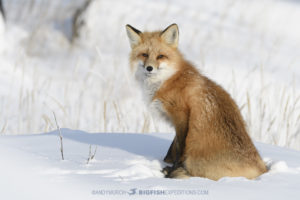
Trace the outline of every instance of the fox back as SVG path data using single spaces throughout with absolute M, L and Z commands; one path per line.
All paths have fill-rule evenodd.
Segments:
M 173 166 L 164 168 L 163 172 L 167 178 L 184 178 L 192 176 L 206 177 L 215 180 L 225 176 L 243 176 L 251 179 L 256 177 L 265 172 L 266 168 L 250 138 L 246 130 L 245 125 L 239 110 L 234 101 L 224 89 L 211 80 L 199 73 L 195 67 L 184 59 L 177 47 L 179 35 L 178 26 L 173 24 L 162 31 L 150 32 L 142 32 L 129 25 L 126 26 L 127 33 L 130 43 L 132 49 L 130 57 L 130 63 L 131 69 L 142 88 L 146 102 L 149 106 L 155 115 L 163 118 L 174 126 L 176 131 L 176 135 L 163 161 L 173 164 Z

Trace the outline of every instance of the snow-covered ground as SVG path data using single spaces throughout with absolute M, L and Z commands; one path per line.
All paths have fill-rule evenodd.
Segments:
M 81 131 L 62 129 L 64 154 L 65 160 L 61 161 L 60 146 L 58 132 L 21 136 L 2 136 L 0 142 L 0 195 L 1 199 L 143 199 L 239 199 L 285 199 L 294 200 L 299 199 L 300 191 L 300 155 L 297 151 L 260 143 L 256 143 L 257 147 L 269 168 L 269 172 L 254 180 L 250 180 L 243 178 L 222 178 L 218 182 L 203 178 L 192 178 L 183 180 L 165 179 L 160 171 L 165 165 L 162 161 L 174 135 L 170 134 L 136 134 L 114 133 L 96 133 L 92 134 Z M 97 145 L 95 157 L 87 164 L 90 144 L 92 148 L 92 155 Z
M 78 19 L 77 37 L 72 39 L 72 18 L 76 10 L 84 4 L 85 0 L 64 1 L 58 0 L 3 0 L 6 11 L 6 23 L 0 18 L 0 199 L 142 199 L 279 199 L 298 199 L 300 195 L 300 152 L 283 147 L 300 150 L 300 0 L 208 0 L 204 1 L 162 0 L 92 0 Z M 129 73 L 128 56 L 130 49 L 125 29 L 127 23 L 141 30 L 162 29 L 174 22 L 178 24 L 180 33 L 179 47 L 187 59 L 191 61 L 205 74 L 223 86 L 238 103 L 248 127 L 251 136 L 268 166 L 270 171 L 255 180 L 249 180 L 242 178 L 224 178 L 216 182 L 202 178 L 192 178 L 185 180 L 164 179 L 160 171 L 165 165 L 162 161 L 175 131 L 165 124 L 152 120 L 140 97 L 140 93 Z M 59 125 L 68 129 L 62 129 L 65 161 L 61 161 L 59 139 L 56 130 L 53 111 Z M 90 145 L 92 154 L 97 146 L 96 157 L 87 164 Z

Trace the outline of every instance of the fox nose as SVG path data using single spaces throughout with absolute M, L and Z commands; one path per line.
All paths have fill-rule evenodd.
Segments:
M 151 66 L 147 66 L 146 69 L 149 73 L 150 72 L 153 70 L 153 67 Z

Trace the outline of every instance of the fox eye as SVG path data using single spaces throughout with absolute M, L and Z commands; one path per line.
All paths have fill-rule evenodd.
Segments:
M 142 53 L 142 56 L 146 58 L 148 58 L 148 54 L 144 53 Z
M 161 59 L 165 57 L 164 55 L 161 55 L 157 56 L 157 59 Z

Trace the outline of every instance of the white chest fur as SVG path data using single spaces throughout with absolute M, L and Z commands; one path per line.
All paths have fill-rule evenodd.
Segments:
M 170 117 L 169 117 L 167 112 L 164 107 L 162 102 L 158 99 L 156 99 L 152 101 L 149 106 L 150 111 L 155 120 L 162 120 L 168 123 L 171 123 Z
M 150 79 L 143 74 L 139 74 L 141 75 L 138 77 L 136 77 L 137 81 L 138 81 L 142 91 L 144 101 L 155 121 L 156 120 L 163 120 L 167 122 L 169 122 L 170 121 L 166 111 L 164 107 L 162 102 L 158 99 L 156 99 L 152 100 L 156 93 L 159 89 L 162 83 L 160 82 L 156 82 L 154 83 L 150 81 Z
M 153 98 L 158 90 L 159 90 L 162 84 L 176 72 L 175 68 L 170 67 L 163 63 L 160 66 L 159 70 L 152 74 L 147 74 L 147 73 L 144 68 L 142 63 L 139 63 L 136 68 L 135 77 L 141 87 L 143 95 L 143 98 L 150 111 L 151 112 L 153 117 L 160 120 L 162 119 L 165 121 L 170 122 L 170 118 L 168 116 L 167 112 L 164 107 L 162 102 L 161 101 L 157 99 L 153 100 Z

